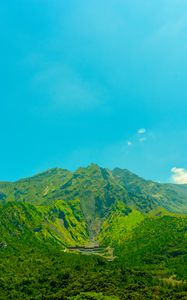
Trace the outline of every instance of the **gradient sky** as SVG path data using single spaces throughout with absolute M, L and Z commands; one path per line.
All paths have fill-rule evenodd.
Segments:
M 127 168 L 143 177 L 163 182 L 171 180 L 171 168 L 174 175 L 173 180 L 177 181 L 178 175 L 185 178 L 187 165 L 187 0 L 181 0 L 63 0 L 0 0 L 0 83 L 0 125 L 1 131 L 0 180 L 16 180 L 52 167 L 60 167 L 72 169 L 94 162 L 109 168 L 119 167 Z

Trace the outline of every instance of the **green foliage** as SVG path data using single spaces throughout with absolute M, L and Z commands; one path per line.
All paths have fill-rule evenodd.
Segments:
M 123 245 L 125 240 L 129 239 L 132 234 L 134 228 L 144 220 L 145 216 L 140 212 L 134 209 L 129 210 L 125 208 L 124 204 L 118 202 L 117 206 L 105 220 L 103 221 L 100 233 L 98 238 L 101 244 L 114 246 L 114 247 L 118 246 L 122 244 Z
M 94 293 L 91 292 L 87 293 L 79 293 L 81 294 L 74 297 L 71 297 L 68 299 L 73 300 L 119 300 L 119 298 L 114 296 L 105 296 L 101 293 Z
M 21 240 L 25 243 L 33 243 L 40 241 L 51 244 L 60 244 L 65 246 L 80 245 L 84 245 L 88 240 L 88 235 L 87 226 L 82 214 L 80 207 L 80 202 L 76 201 L 72 205 L 63 201 L 54 201 L 52 205 L 43 205 L 37 206 L 32 204 L 20 202 L 10 202 L 0 207 L 0 242 L 5 240 L 8 246 L 17 245 L 17 240 Z
M 117 259 L 111 263 L 99 257 L 93 256 L 87 256 L 72 254 L 68 254 L 61 251 L 60 247 L 47 247 L 43 244 L 39 244 L 31 248 L 28 246 L 23 247 L 20 245 L 19 249 L 15 250 L 8 248 L 1 249 L 0 262 L 0 300 L 12 299 L 17 300 L 24 299 L 24 300 L 33 299 L 114 299 L 155 299 L 177 299 L 177 296 L 184 300 L 187 290 L 186 284 L 173 285 L 165 281 L 162 281 L 148 270 L 139 270 L 136 268 L 129 268 L 125 266 L 123 262 Z
M 158 216 L 156 216 L 152 213 L 142 216 L 138 211 L 132 212 L 128 216 L 124 216 L 119 212 L 118 214 L 114 213 L 103 223 L 103 227 L 100 234 L 101 243 L 113 246 L 120 262 L 122 264 L 129 267 L 134 267 L 145 270 L 146 269 L 154 271 L 156 276 L 161 273 L 162 277 L 174 274 L 177 276 L 178 280 L 187 280 L 186 262 L 187 260 L 187 236 L 186 232 L 187 226 L 187 218 L 185 215 L 165 214 Z

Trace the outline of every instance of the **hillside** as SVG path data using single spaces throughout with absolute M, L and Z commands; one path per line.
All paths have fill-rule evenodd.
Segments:
M 141 178 L 127 170 L 123 170 L 118 168 L 115 168 L 112 173 L 118 183 L 119 183 L 128 191 L 128 195 L 130 200 L 128 204 L 135 206 L 138 209 L 142 211 L 148 211 L 159 206 L 164 208 L 167 210 L 172 212 L 187 213 L 187 185 L 167 184 L 162 184 L 151 181 L 148 181 Z
M 42 289 L 42 282 L 45 282 L 45 295 L 49 295 L 47 299 L 69 299 L 70 295 L 76 299 L 103 299 L 110 296 L 114 299 L 140 299 L 146 294 L 146 299 L 152 299 L 153 291 L 158 295 L 157 299 L 177 299 L 171 296 L 181 294 L 181 299 L 185 299 L 187 274 L 185 268 L 187 256 L 187 185 L 161 184 L 145 180 L 127 170 L 117 169 L 111 171 L 93 164 L 85 168 L 80 168 L 74 172 L 62 169 L 52 169 L 29 178 L 10 183 L 6 182 L 0 182 L 0 249 L 1 255 L 0 264 L 4 273 L 0 273 L 0 300 L 2 292 L 3 299 L 41 299 L 37 291 Z M 95 246 L 99 243 L 104 248 L 111 247 L 114 251 L 115 260 L 109 263 L 102 257 L 86 256 L 63 252 L 67 247 L 84 246 Z M 28 268 L 38 270 L 35 275 L 31 275 Z M 8 286 L 11 285 L 11 297 L 9 298 Z M 9 274 L 14 275 L 14 280 L 10 282 Z M 23 291 L 22 289 L 25 279 L 27 283 Z M 42 276 L 44 281 L 40 282 L 39 276 Z M 36 265 L 35 261 L 43 262 Z M 62 268 L 65 275 L 61 275 Z M 96 279 L 97 284 L 92 286 Z M 22 272 L 18 271 L 20 265 Z M 122 293 L 126 290 L 126 296 Z M 83 293 L 81 297 L 78 293 Z

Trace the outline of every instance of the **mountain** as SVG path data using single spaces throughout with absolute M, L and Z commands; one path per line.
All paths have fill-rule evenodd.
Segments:
M 148 181 L 141 178 L 127 170 L 124 170 L 117 168 L 113 170 L 113 175 L 118 182 L 128 191 L 128 195 L 130 200 L 129 204 L 133 205 L 140 210 L 144 211 L 148 211 L 159 206 L 164 208 L 169 211 L 181 213 L 187 213 L 187 184 L 180 185 L 174 184 L 162 184 L 151 181 Z
M 55 168 L 28 178 L 11 183 L 5 182 L 0 182 L 0 194 L 1 212 L 5 217 L 1 217 L 1 227 L 6 228 L 7 219 L 10 223 L 9 228 L 20 222 L 24 219 L 18 230 L 25 229 L 24 225 L 29 227 L 32 235 L 42 239 L 45 237 L 60 242 L 65 245 L 81 245 L 86 244 L 99 233 L 104 220 L 111 216 L 111 213 L 117 209 L 121 212 L 133 209 L 135 215 L 141 215 L 160 208 L 165 209 L 165 211 L 177 213 L 187 213 L 187 185 L 161 184 L 145 180 L 127 170 L 123 170 L 118 168 L 111 171 L 93 164 L 85 168 L 80 168 L 74 172 L 62 169 Z M 11 210 L 15 213 L 11 215 Z
M 7 275 L 6 280 L 2 279 L 0 270 L 0 292 L 2 287 L 3 299 L 9 299 L 8 285 L 12 285 L 12 298 L 31 299 L 38 298 L 36 290 L 42 288 L 42 283 L 38 285 L 40 274 L 46 278 L 54 277 L 50 286 L 48 284 L 49 279 L 46 279 L 46 296 L 50 290 L 51 295 L 48 299 L 67 299 L 71 296 L 77 296 L 77 299 L 104 299 L 108 296 L 113 295 L 111 299 L 126 299 L 122 291 L 126 288 L 127 295 L 131 295 L 129 299 L 142 299 L 142 295 L 149 292 L 157 286 L 160 292 L 168 294 L 162 297 L 154 299 L 169 299 L 179 291 L 173 291 L 174 286 L 182 291 L 180 295 L 185 294 L 187 275 L 185 266 L 187 255 L 187 185 L 163 184 L 145 180 L 127 170 L 117 168 L 112 171 L 93 164 L 85 168 L 80 168 L 74 172 L 63 169 L 55 168 L 28 178 L 22 179 L 15 182 L 0 182 L 0 251 L 1 255 L 0 264 Z M 97 257 L 77 256 L 77 254 L 61 252 L 68 247 L 91 247 L 99 245 L 105 249 L 114 249 L 114 262 L 109 263 Z M 26 283 L 33 286 L 31 298 L 21 289 L 26 276 L 34 281 Z M 68 277 L 64 279 L 67 285 L 67 290 L 59 293 L 61 282 L 60 268 L 65 268 Z M 140 294 L 135 295 L 135 290 L 131 290 L 131 284 L 136 285 L 140 280 L 145 287 L 142 291 L 139 285 L 137 288 Z M 99 288 L 92 289 L 93 275 L 99 278 Z M 82 275 L 85 283 L 85 278 L 81 272 L 85 273 L 88 278 L 88 289 L 81 281 Z M 19 261 L 24 261 L 24 268 L 21 274 L 18 270 Z M 29 273 L 28 267 L 38 270 L 38 276 Z M 17 272 L 13 283 L 9 282 L 9 273 L 13 274 Z M 52 275 L 46 275 L 45 264 Z M 19 294 L 15 293 L 21 279 Z M 77 282 L 77 288 L 73 284 L 74 293 L 71 292 L 73 282 Z M 43 261 L 42 265 L 36 265 L 34 261 Z M 103 280 L 106 276 L 107 289 Z M 111 281 L 110 276 L 115 282 L 114 286 Z M 83 292 L 80 297 L 78 292 Z M 115 269 L 117 274 L 113 275 Z M 90 292 L 97 293 L 91 295 Z
M 151 181 L 147 181 L 128 171 L 117 168 L 112 171 L 93 164 L 85 168 L 80 168 L 74 172 L 72 172 L 62 169 L 52 169 L 29 178 L 23 179 L 13 183 L 0 182 L 0 201 L 3 203 L 11 201 L 21 201 L 36 204 L 36 205 L 49 203 L 54 200 L 70 200 L 79 199 L 82 204 L 82 208 L 85 213 L 91 214 L 90 218 L 96 215 L 103 216 L 109 209 L 111 205 L 115 203 L 116 199 L 122 201 L 126 204 L 135 207 L 139 210 L 146 212 L 156 207 L 160 206 L 170 211 L 182 213 L 187 213 L 187 185 L 167 184 L 161 184 Z M 91 206 L 94 207 L 94 212 Z

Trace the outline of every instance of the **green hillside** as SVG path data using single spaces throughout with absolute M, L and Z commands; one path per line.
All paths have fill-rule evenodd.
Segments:
M 130 200 L 129 204 L 134 206 L 138 209 L 146 212 L 159 206 L 164 208 L 169 211 L 183 213 L 187 213 L 187 185 L 167 184 L 162 184 L 151 181 L 147 181 L 141 178 L 127 170 L 123 170 L 118 168 L 115 168 L 112 173 L 118 183 L 122 185 L 128 192 L 128 195 Z
M 186 270 L 187 248 L 187 185 L 160 184 L 145 180 L 127 170 L 115 169 L 111 171 L 93 164 L 86 168 L 80 168 L 74 172 L 62 169 L 52 169 L 29 178 L 10 183 L 6 182 L 0 182 L 0 299 L 116 299 L 187 299 L 187 275 Z M 102 250 L 96 255 L 83 255 L 73 250 L 69 251 L 68 247 L 91 247 L 99 245 Z M 112 258 L 101 254 L 113 252 Z
M 80 207 L 80 202 L 76 201 L 67 203 L 64 201 L 54 201 L 52 205 L 45 205 L 35 206 L 32 204 L 21 202 L 11 202 L 0 206 L 0 230 L 1 234 L 0 238 L 0 242 L 5 241 L 7 245 L 15 245 L 20 241 L 24 241 L 24 243 L 34 243 L 43 241 L 43 242 L 51 244 L 60 244 L 63 246 L 80 245 L 84 245 L 89 238 L 86 223 L 83 217 Z
M 120 209 L 113 212 L 111 214 L 103 223 L 99 237 L 100 242 L 104 245 L 115 247 L 115 253 L 118 257 L 121 263 L 129 267 L 135 267 L 151 270 L 157 273 L 163 272 L 166 276 L 170 274 L 175 274 L 181 279 L 187 280 L 187 270 L 186 266 L 187 252 L 187 215 L 179 215 L 165 211 L 162 208 L 147 214 L 144 214 L 136 210 L 129 211 L 128 213 Z

